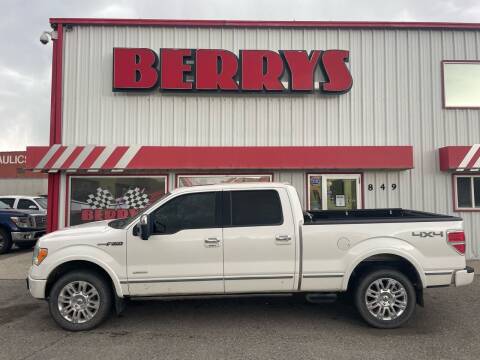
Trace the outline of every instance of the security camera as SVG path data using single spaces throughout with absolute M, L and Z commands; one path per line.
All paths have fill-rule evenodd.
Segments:
M 49 43 L 50 39 L 52 38 L 52 34 L 50 33 L 51 32 L 45 31 L 41 34 L 40 38 L 40 42 L 45 45 Z
M 45 45 L 49 43 L 51 36 L 49 32 L 45 31 L 41 34 L 40 38 L 40 42 Z

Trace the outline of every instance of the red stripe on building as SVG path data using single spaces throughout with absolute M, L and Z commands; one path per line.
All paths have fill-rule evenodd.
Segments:
M 472 144 L 467 146 L 451 146 L 443 147 L 439 149 L 439 153 L 440 169 L 443 171 L 457 170 L 462 162 L 465 158 L 472 147 Z M 472 160 L 470 160 L 467 166 L 471 165 L 473 166 Z M 476 158 L 476 155 L 472 157 Z
M 60 169 L 68 169 L 79 155 L 82 151 L 84 147 L 82 146 L 78 146 L 66 160 L 63 164 L 60 165 Z
M 449 29 L 476 30 L 480 29 L 480 23 L 429 22 L 389 22 L 349 21 L 345 22 L 335 21 L 282 21 L 248 20 L 198 20 L 176 19 L 117 19 L 95 18 L 50 18 L 50 24 L 85 25 L 126 26 L 152 26 L 175 27 L 227 27 L 250 28 L 326 28 L 373 29 L 371 28 L 383 29 L 387 28 L 394 29 Z
M 112 153 L 105 162 L 102 167 L 102 169 L 111 169 L 115 167 L 118 162 L 128 149 L 130 147 L 126 146 L 118 146 Z
M 409 146 L 337 146 L 303 147 L 152 147 L 148 146 L 141 149 L 129 164 L 128 169 L 406 169 L 413 168 L 413 148 Z
M 468 162 L 467 169 L 473 169 L 476 162 L 480 157 L 480 149 L 476 151 L 476 152 L 469 163 Z
M 61 147 L 58 148 L 58 149 L 53 155 L 47 162 L 44 167 L 44 168 L 49 169 L 51 169 L 55 163 L 67 148 L 68 147 L 63 146 Z M 28 155 L 28 148 L 27 150 L 27 157 Z
M 91 167 L 95 161 L 100 155 L 105 148 L 104 146 L 96 146 L 91 152 L 79 167 L 79 169 L 83 169 L 83 170 L 91 168 Z
M 409 146 L 329 146 L 307 147 L 179 147 L 142 146 L 124 170 L 141 170 L 190 169 L 194 170 L 205 169 L 345 169 L 413 169 L 413 148 Z M 118 146 L 102 166 L 103 170 L 113 169 L 128 149 L 126 146 Z M 104 148 L 105 147 L 96 147 L 79 168 L 83 170 L 89 170 Z M 44 154 L 48 151 L 48 147 L 42 148 L 29 148 L 32 157 L 39 158 L 38 152 Z M 53 164 L 53 159 L 44 167 L 43 171 L 48 171 Z

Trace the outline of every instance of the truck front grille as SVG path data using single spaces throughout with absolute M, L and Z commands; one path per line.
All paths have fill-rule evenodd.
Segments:
M 46 216 L 44 215 L 33 215 L 29 218 L 31 219 L 32 228 L 35 228 L 42 229 L 46 228 Z

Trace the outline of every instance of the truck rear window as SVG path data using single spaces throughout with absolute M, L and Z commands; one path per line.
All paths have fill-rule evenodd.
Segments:
M 251 190 L 247 191 L 230 191 L 231 197 L 231 221 L 230 226 L 257 226 L 280 225 L 283 223 L 283 214 L 280 199 L 277 191 L 273 190 Z

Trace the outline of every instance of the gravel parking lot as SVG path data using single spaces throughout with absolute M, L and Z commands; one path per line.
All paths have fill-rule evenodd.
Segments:
M 365 325 L 348 302 L 338 301 L 334 303 L 310 304 L 298 298 L 268 298 L 158 301 L 154 300 L 132 302 L 120 317 L 114 316 L 100 328 L 86 333 L 69 333 L 58 328 L 50 318 L 46 303 L 32 299 L 27 291 L 23 275 L 29 265 L 31 252 L 18 251 L 0 258 L 0 359 L 239 359 L 443 359 L 478 359 L 480 352 L 480 276 L 470 287 L 434 289 L 428 291 L 425 298 L 426 308 L 417 308 L 416 316 L 406 327 L 389 331 L 373 329 Z

